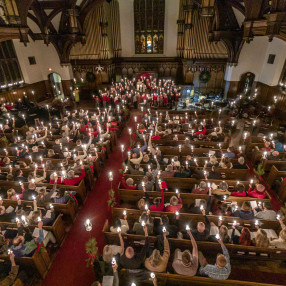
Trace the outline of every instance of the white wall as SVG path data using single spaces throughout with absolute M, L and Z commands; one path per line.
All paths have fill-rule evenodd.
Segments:
M 30 42 L 26 46 L 18 40 L 13 40 L 14 45 L 15 49 L 19 62 L 25 82 L 30 84 L 48 79 L 48 75 L 52 72 L 48 69 L 51 68 L 53 72 L 60 74 L 62 80 L 68 80 L 72 79 L 72 72 L 70 66 L 61 66 L 59 57 L 56 50 L 52 44 L 49 44 L 49 46 L 45 45 L 43 41 L 33 41 L 30 37 L 29 39 Z M 29 62 L 28 57 L 31 57 L 34 56 L 36 61 L 36 65 L 30 65 Z
M 119 0 L 119 5 L 120 23 L 120 27 L 121 41 L 122 51 L 121 53 L 122 57 L 130 57 L 134 55 L 135 54 L 134 33 L 134 17 L 133 0 Z
M 274 38 L 273 41 L 268 43 L 268 47 L 266 52 L 266 56 L 265 56 L 263 65 L 262 70 L 259 81 L 266 84 L 271 86 L 275 86 L 278 84 L 284 64 L 286 57 L 286 42 L 277 38 Z M 275 59 L 273 64 L 269 64 L 267 63 L 269 55 L 269 54 L 273 54 L 276 55 Z
M 242 74 L 247 72 L 251 72 L 255 74 L 255 81 L 259 80 L 267 48 L 268 42 L 268 37 L 255 37 L 249 44 L 245 43 L 244 44 L 240 54 L 237 66 L 227 66 L 225 77 L 225 81 L 239 81 Z
M 179 15 L 179 7 L 180 1 L 178 0 L 166 0 L 165 3 L 165 23 L 164 28 L 165 26 L 164 37 L 164 56 L 171 57 L 176 57 L 177 55 L 176 48 L 177 50 L 177 31 L 178 29 L 177 22 Z
M 164 28 L 165 26 L 164 37 L 164 54 L 135 54 L 134 28 L 134 8 L 133 4 L 134 0 L 119 0 L 120 26 L 121 39 L 122 53 L 122 57 L 176 57 L 177 39 L 177 21 L 179 14 L 179 8 L 180 0 L 165 0 L 165 21 Z

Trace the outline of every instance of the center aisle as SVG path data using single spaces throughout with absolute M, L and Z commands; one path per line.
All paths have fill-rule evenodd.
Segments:
M 117 190 L 117 187 L 120 179 L 120 175 L 118 171 L 122 166 L 122 161 L 121 144 L 124 144 L 125 148 L 125 158 L 130 142 L 130 137 L 128 133 L 128 128 L 132 128 L 134 131 L 134 123 L 131 115 L 123 131 L 120 138 L 118 138 L 117 146 L 105 163 L 106 164 L 95 184 L 93 191 L 89 194 L 87 199 L 68 235 L 64 243 L 59 250 L 57 255 L 46 278 L 42 284 L 44 286 L 90 286 L 94 281 L 94 275 L 91 267 L 86 267 L 86 262 L 87 256 L 85 250 L 85 244 L 89 239 L 91 237 L 95 237 L 97 241 L 100 254 L 104 245 L 104 240 L 102 230 L 105 220 L 109 217 L 107 204 L 108 196 L 108 192 L 110 189 L 110 182 L 107 175 L 109 171 L 113 171 L 114 180 L 113 181 L 113 188 Z M 84 222 L 88 217 L 92 222 L 92 230 L 90 233 L 85 230 Z

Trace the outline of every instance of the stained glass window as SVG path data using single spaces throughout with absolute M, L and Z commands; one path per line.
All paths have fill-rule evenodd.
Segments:
M 134 14 L 135 36 L 135 50 L 136 54 L 152 54 L 157 53 L 162 54 L 164 46 L 164 28 L 165 6 L 165 0 L 134 0 Z
M 13 87 L 19 85 L 23 83 L 23 80 L 20 68 L 16 54 L 14 49 L 13 42 L 11 41 L 4 41 L 0 43 L 0 90 Z

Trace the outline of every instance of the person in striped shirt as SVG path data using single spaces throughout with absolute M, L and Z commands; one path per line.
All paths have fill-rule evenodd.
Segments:
M 217 255 L 216 264 L 214 265 L 208 264 L 206 259 L 202 254 L 200 251 L 199 255 L 200 266 L 199 273 L 200 275 L 210 277 L 210 278 L 224 280 L 228 278 L 231 272 L 230 257 L 227 249 L 223 243 L 223 242 L 219 237 L 218 242 L 220 243 L 223 253 L 224 254 L 219 254 Z

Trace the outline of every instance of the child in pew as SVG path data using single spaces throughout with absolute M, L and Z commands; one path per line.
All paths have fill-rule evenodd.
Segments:
M 231 243 L 236 244 L 247 246 L 248 246 L 252 245 L 251 236 L 249 228 L 245 227 L 242 228 L 240 233 L 239 229 L 238 229 L 234 223 L 232 226 Z

